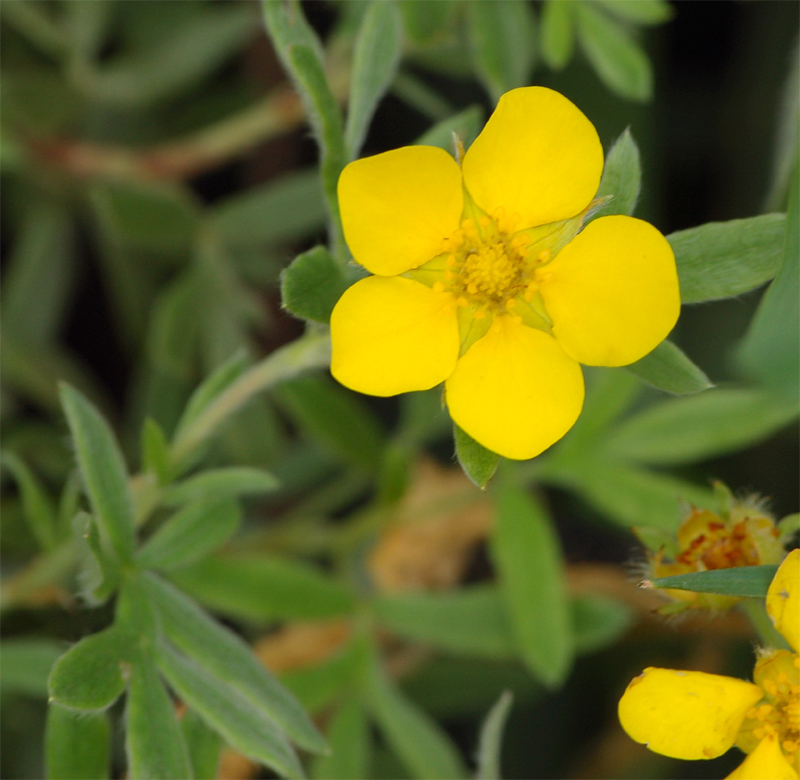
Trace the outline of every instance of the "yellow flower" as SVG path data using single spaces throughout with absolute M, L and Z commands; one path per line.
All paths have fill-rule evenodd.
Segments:
M 348 288 L 331 314 L 332 373 L 342 384 L 361 392 L 382 396 L 427 389 L 445 381 L 445 399 L 455 422 L 482 445 L 508 458 L 533 458 L 564 435 L 579 417 L 585 391 L 579 363 L 619 367 L 640 359 L 665 338 L 677 320 L 680 304 L 674 256 L 666 239 L 650 224 L 627 216 L 600 217 L 580 230 L 599 186 L 604 154 L 594 126 L 568 99 L 549 89 L 528 86 L 504 94 L 486 126 L 459 163 L 441 149 L 423 146 L 406 147 L 352 162 L 343 171 L 337 188 L 345 236 L 355 260 L 373 274 Z
M 749 755 L 729 777 L 741 780 L 797 780 L 800 769 L 800 660 L 798 654 L 800 635 L 800 551 L 794 549 L 780 566 L 767 593 L 766 608 L 776 626 L 794 650 L 761 650 L 755 666 L 752 683 L 719 675 L 667 669 L 649 668 L 631 682 L 619 703 L 618 714 L 623 728 L 636 741 L 661 754 L 687 760 L 716 758 L 735 745 Z

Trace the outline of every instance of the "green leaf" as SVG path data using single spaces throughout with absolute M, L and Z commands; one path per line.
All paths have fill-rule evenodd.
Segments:
M 571 602 L 573 626 L 577 651 L 581 654 L 591 653 L 613 644 L 630 628 L 634 621 L 634 615 L 632 609 L 623 603 L 604 596 L 580 595 L 573 597 Z
M 387 742 L 402 761 L 412 777 L 422 780 L 459 780 L 467 777 L 468 773 L 455 746 L 437 723 L 393 685 L 377 658 L 373 658 L 369 667 L 366 682 L 366 692 L 371 710 Z
M 354 607 L 353 595 L 347 587 L 307 564 L 280 558 L 270 558 L 263 555 L 252 554 L 244 556 L 216 557 L 173 572 L 172 577 L 182 588 L 208 606 L 231 616 L 260 622 L 284 618 L 301 619 L 321 619 L 350 613 Z
M 451 593 L 429 594 L 388 595 L 377 598 L 373 605 L 377 618 L 386 629 L 403 638 L 424 643 L 455 654 L 498 659 L 515 657 L 516 652 L 509 622 L 501 597 L 493 586 L 480 585 L 465 588 Z
M 652 68 L 646 53 L 620 26 L 594 7 L 594 3 L 580 2 L 576 7 L 578 22 L 579 39 L 583 50 L 599 77 L 611 91 L 625 98 L 638 101 L 648 101 L 652 98 L 653 82 Z
M 159 677 L 156 667 L 149 657 L 134 664 L 126 703 L 126 737 L 125 744 L 130 777 L 145 780 L 181 780 L 192 777 L 188 751 L 175 712 L 175 706 Z
M 777 527 L 780 534 L 780 540 L 783 546 L 787 546 L 791 539 L 797 534 L 800 529 L 800 513 L 794 513 L 784 517 L 778 522 Z
M 123 245 L 136 249 L 162 255 L 183 257 L 188 256 L 200 223 L 200 212 L 191 195 L 185 188 L 168 184 L 147 182 L 117 181 L 94 185 L 91 191 L 92 202 L 108 229 Z
M 716 499 L 711 491 L 675 477 L 619 464 L 605 463 L 596 460 L 581 469 L 576 487 L 581 495 L 608 518 L 624 527 L 646 527 L 659 529 L 672 534 L 676 531 L 683 517 L 682 502 L 688 502 L 697 507 L 716 509 Z
M 93 516 L 84 512 L 78 512 L 71 521 L 73 536 L 76 540 L 81 567 L 78 574 L 78 580 L 80 584 L 80 595 L 89 605 L 98 606 L 104 603 L 116 589 L 119 584 L 121 573 L 117 559 L 107 551 L 102 543 L 98 524 Z
M 775 276 L 781 263 L 786 220 L 784 214 L 766 214 L 759 216 L 719 223 L 711 223 L 670 234 L 667 238 L 674 251 L 678 272 L 682 303 L 692 303 L 734 297 L 761 286 Z
M 668 400 L 650 407 L 628 419 L 611 434 L 606 443 L 607 451 L 616 457 L 645 463 L 665 465 L 701 461 L 753 445 L 769 437 L 797 417 L 798 411 L 796 402 L 780 402 L 761 390 L 724 388 L 706 392 L 695 396 Z
M 453 133 L 457 136 L 462 143 L 465 149 L 468 149 L 479 133 L 483 125 L 484 112 L 481 106 L 475 105 L 438 122 L 416 140 L 415 144 L 439 147 L 453 154 Z
M 211 674 L 192 660 L 177 653 L 165 644 L 157 645 L 157 665 L 177 695 L 199 714 L 237 751 L 273 769 L 281 776 L 295 778 L 303 777 L 303 769 L 280 728 L 257 707 L 239 690 Z
M 590 216 L 590 220 L 598 217 L 618 214 L 631 216 L 634 212 L 639 197 L 641 182 L 641 166 L 639 149 L 628 127 L 616 141 L 607 154 L 601 181 L 596 198 L 602 198 L 611 195 L 611 199 Z
M 419 44 L 426 44 L 446 34 L 456 11 L 456 4 L 451 0 L 438 0 L 432 4 L 429 0 L 403 0 L 399 5 L 402 14 L 405 30 L 411 40 Z
M 281 295 L 283 307 L 296 316 L 324 324 L 328 324 L 334 306 L 348 286 L 348 282 L 339 266 L 324 246 L 319 246 L 297 256 L 281 275 Z
M 86 491 L 103 536 L 122 562 L 131 560 L 134 548 L 134 511 L 124 459 L 109 425 L 92 404 L 76 390 L 67 384 L 60 384 L 60 395 L 72 436 L 81 473 Z
M 541 17 L 540 42 L 542 58 L 549 67 L 555 70 L 562 70 L 572 58 L 574 49 L 574 29 L 572 0 L 548 0 L 544 4 Z
M 188 752 L 194 780 L 216 780 L 219 766 L 221 750 L 223 746 L 222 741 L 217 732 L 210 728 L 202 718 L 192 710 L 187 709 L 180 721 L 180 726 Z
M 2 288 L 2 325 L 5 334 L 10 334 L 22 343 L 43 344 L 53 341 L 62 323 L 71 299 L 75 275 L 74 230 L 68 211 L 58 204 L 45 200 L 33 205 L 21 225 L 8 260 Z
M 256 17 L 248 5 L 216 6 L 203 6 L 203 14 L 194 14 L 184 23 L 170 30 L 169 35 L 163 36 L 152 45 L 129 55 L 121 55 L 99 69 L 82 73 L 81 86 L 93 99 L 126 108 L 142 108 L 171 98 L 196 86 L 239 50 L 256 29 Z
M 455 109 L 440 93 L 421 78 L 416 76 L 409 71 L 401 69 L 396 76 L 391 88 L 393 94 L 423 116 L 434 122 L 438 122 L 446 119 L 454 113 Z
M 92 710 L 105 709 L 115 702 L 125 688 L 130 674 L 133 636 L 113 626 L 81 640 L 58 659 L 52 668 L 49 679 L 49 696 L 56 702 L 71 709 Z
M 494 475 L 501 460 L 501 456 L 483 447 L 460 428 L 454 424 L 453 428 L 456 454 L 459 464 L 464 472 L 476 486 L 484 490 Z
M 171 481 L 172 471 L 168 442 L 161 426 L 150 417 L 146 417 L 142 431 L 142 469 L 155 475 L 159 484 L 163 485 Z
M 279 58 L 300 96 L 320 150 L 320 166 L 324 193 L 330 219 L 333 226 L 333 241 L 336 255 L 343 241 L 337 196 L 337 185 L 339 176 L 346 162 L 346 154 L 341 113 L 327 82 L 322 60 L 322 48 L 316 35 L 307 22 L 299 2 L 273 2 L 269 0 L 261 0 L 265 23 Z
M 217 498 L 233 498 L 241 496 L 257 495 L 276 490 L 279 484 L 276 478 L 268 472 L 250 467 L 224 467 L 204 471 L 166 488 L 162 495 L 162 503 L 169 506 L 181 505 L 196 500 L 207 500 Z
M 276 390 L 275 395 L 294 421 L 313 438 L 349 462 L 370 469 L 376 469 L 380 463 L 384 442 L 384 436 L 380 422 L 368 406 L 355 394 L 323 376 L 309 376 L 296 379 L 286 383 Z
M 45 755 L 46 777 L 50 780 L 103 780 L 110 777 L 110 742 L 111 732 L 108 716 L 105 712 L 94 713 L 78 712 L 62 707 L 55 703 L 48 705 L 45 735 Z
M 777 565 L 760 565 L 756 566 L 745 566 L 691 573 L 653 579 L 648 582 L 651 587 L 662 589 L 676 589 L 733 596 L 757 598 L 765 598 L 769 587 L 778 569 Z
M 340 780 L 366 780 L 369 776 L 369 764 L 371 749 L 371 737 L 368 719 L 362 705 L 356 696 L 349 696 L 339 707 L 329 721 L 327 733 L 331 749 L 330 754 L 316 758 L 312 766 L 311 777 L 320 780 L 327 780 L 334 777 Z
M 169 584 L 152 574 L 146 574 L 143 581 L 149 595 L 161 616 L 164 634 L 180 649 L 215 675 L 234 687 L 270 718 L 277 722 L 297 744 L 310 751 L 320 752 L 325 750 L 325 742 L 294 697 L 268 671 L 255 657 L 246 643 L 237 635 L 219 624 L 193 602 Z
M 496 501 L 497 519 L 490 545 L 492 557 L 498 572 L 500 587 L 512 624 L 512 630 L 523 659 L 534 675 L 551 688 L 563 682 L 571 667 L 574 644 L 560 543 L 545 509 L 522 489 L 507 481 L 500 484 Z
M 57 542 L 56 535 L 56 511 L 52 501 L 39 480 L 25 463 L 12 452 L 5 451 L 0 454 L 0 462 L 4 468 L 11 472 L 17 484 L 21 497 L 24 516 L 33 534 L 41 547 L 46 550 L 52 549 Z
M 289 173 L 223 200 L 212 209 L 212 223 L 216 232 L 227 247 L 241 249 L 294 242 L 323 229 L 325 222 L 325 208 L 318 171 L 314 168 Z
M 513 703 L 513 694 L 506 689 L 501 695 L 486 717 L 481 728 L 477 756 L 478 766 L 476 776 L 477 780 L 500 780 L 502 776 L 501 771 L 501 755 L 503 731 Z
M 0 692 L 21 693 L 29 696 L 46 698 L 48 694 L 48 679 L 52 666 L 63 652 L 63 645 L 52 640 L 29 638 L 4 639 L 0 644 L 0 667 L 2 671 L 0 678 Z
M 241 510 L 235 501 L 228 499 L 201 498 L 171 516 L 141 548 L 137 556 L 139 567 L 169 570 L 191 564 L 207 556 L 231 537 L 236 531 L 241 521 Z
M 623 20 L 642 25 L 659 25 L 672 19 L 674 14 L 672 7 L 666 0 L 597 0 L 598 3 Z
M 188 401 L 176 429 L 176 436 L 192 423 L 219 395 L 244 373 L 248 363 L 246 353 L 243 351 L 238 353 L 215 369 L 193 392 Z
M 535 19 L 531 6 L 523 0 L 508 0 L 504 2 L 485 2 L 472 0 L 467 6 L 471 52 L 475 71 L 493 99 L 497 101 L 503 93 L 526 84 L 534 65 L 536 53 L 536 38 Z
M 625 368 L 652 386 L 669 393 L 677 395 L 693 394 L 712 388 L 713 384 L 702 370 L 693 363 L 678 347 L 668 340 L 663 340 L 651 353 Z
M 774 280 L 766 291 L 737 355 L 739 362 L 748 374 L 760 380 L 762 384 L 788 400 L 796 402 L 800 383 L 800 168 L 796 167 L 789 196 L 787 211 L 787 220 L 782 263 Z
M 402 52 L 402 21 L 396 5 L 390 2 L 379 2 L 370 4 L 364 16 L 355 43 L 351 76 L 347 120 L 344 133 L 345 145 L 351 160 L 357 157 L 365 138 L 373 115 L 381 98 L 389 87 L 396 73 Z

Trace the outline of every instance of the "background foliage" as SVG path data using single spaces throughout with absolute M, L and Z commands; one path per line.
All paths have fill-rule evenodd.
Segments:
M 616 725 L 615 700 L 644 665 L 675 665 L 747 676 L 754 633 L 741 612 L 668 624 L 651 614 L 660 601 L 634 588 L 640 538 L 655 545 L 675 531 L 687 503 L 716 508 L 711 478 L 770 496 L 777 517 L 797 511 L 798 212 L 790 187 L 797 146 L 797 5 L 779 2 L 669 3 L 653 0 L 440 1 L 312 3 L 95 0 L 17 0 L 2 4 L 2 352 L 3 512 L 2 772 L 4 777 L 243 777 L 310 774 L 315 777 L 694 777 L 725 774 L 733 756 L 708 764 L 675 763 L 633 744 Z M 502 463 L 452 427 L 436 391 L 383 400 L 357 396 L 329 377 L 326 323 L 339 293 L 357 278 L 341 234 L 334 185 L 344 163 L 355 157 L 418 141 L 450 148 L 453 130 L 469 145 L 502 92 L 532 82 L 561 90 L 594 121 L 607 153 L 605 213 L 637 213 L 667 234 L 677 257 L 685 310 L 671 341 L 628 370 L 587 370 L 588 402 L 578 424 L 556 448 L 526 464 Z

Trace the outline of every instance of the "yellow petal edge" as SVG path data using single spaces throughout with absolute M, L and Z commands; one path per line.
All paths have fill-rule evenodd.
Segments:
M 768 734 L 748 756 L 741 765 L 728 776 L 725 780 L 798 780 L 798 774 L 786 759 L 778 744 L 778 738 L 773 734 Z
M 800 593 L 800 550 L 796 549 L 789 553 L 779 568 L 768 590 L 766 601 L 766 609 L 776 627 L 783 635 L 796 652 L 800 652 Z

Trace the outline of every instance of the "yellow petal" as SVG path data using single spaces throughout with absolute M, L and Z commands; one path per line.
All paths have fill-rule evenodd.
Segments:
M 517 230 L 558 221 L 575 216 L 587 206 L 597 191 L 603 167 L 603 151 L 595 128 L 582 112 L 563 95 L 543 87 L 525 87 L 513 90 L 503 95 L 488 122 L 463 159 L 464 180 L 468 190 L 478 205 L 489 213 L 501 206 L 509 216 L 516 214 L 520 217 Z
M 672 249 L 660 232 L 648 223 L 626 216 L 610 216 L 594 220 L 542 270 L 543 281 L 540 290 L 553 323 L 553 333 L 566 352 L 583 364 L 610 366 L 627 365 L 645 356 L 665 338 L 676 323 L 681 308 L 676 268 Z
M 800 550 L 796 549 L 789 553 L 779 568 L 768 590 L 766 601 L 766 609 L 776 627 L 783 635 L 795 651 L 800 652 L 800 593 Z
M 652 751 L 671 757 L 689 760 L 714 758 L 726 752 L 733 744 L 740 726 L 749 708 L 763 697 L 763 693 L 758 686 L 738 679 L 699 672 L 681 671 L 650 667 L 630 683 L 618 706 L 619 721 L 632 740 L 645 744 Z
M 738 768 L 728 776 L 725 780 L 798 780 L 798 774 L 786 759 L 778 744 L 778 738 L 774 735 L 767 735 Z
M 402 273 L 420 265 L 442 252 L 442 242 L 458 228 L 463 207 L 463 189 L 460 169 L 454 159 L 442 149 L 424 146 L 402 148 L 354 161 L 346 166 L 339 179 L 338 195 L 345 238 L 355 259 L 372 273 L 389 276 Z
M 454 369 L 459 351 L 459 335 L 454 299 L 449 293 L 436 293 L 421 283 L 400 277 L 373 277 L 358 281 L 344 293 L 333 310 L 330 323 L 332 344 L 331 372 L 338 381 L 354 390 L 372 395 L 385 396 L 431 388 L 443 381 Z
M 563 436 L 574 424 L 582 408 L 584 389 L 580 366 L 565 354 L 554 339 L 543 331 L 530 328 L 518 323 L 509 316 L 498 316 L 489 332 L 469 348 L 446 383 L 446 400 L 453 420 L 472 437 L 487 448 L 511 459 L 527 459 L 536 456 Z

